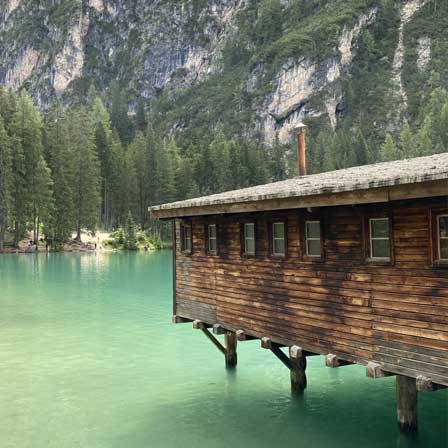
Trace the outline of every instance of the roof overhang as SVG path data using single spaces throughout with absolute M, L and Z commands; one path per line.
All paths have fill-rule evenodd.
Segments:
M 157 206 L 148 208 L 151 214 L 156 219 L 170 219 L 206 215 L 248 213 L 267 211 L 349 205 L 357 205 L 388 202 L 392 201 L 442 196 L 448 196 L 448 179 L 413 183 L 366 189 L 360 189 L 353 191 L 336 192 L 304 196 L 279 198 L 250 201 L 202 205 L 186 207 L 177 207 L 169 208 Z

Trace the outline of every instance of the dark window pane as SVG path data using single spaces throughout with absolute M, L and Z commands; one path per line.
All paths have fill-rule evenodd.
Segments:
M 273 226 L 273 234 L 274 238 L 284 238 L 285 234 L 284 223 L 274 223 Z
M 185 251 L 190 252 L 191 250 L 191 227 L 189 226 L 185 226 L 184 229 L 183 234 L 184 232 L 184 240 L 183 242 Z
M 274 241 L 274 254 L 277 255 L 285 255 L 285 240 L 283 239 L 277 239 L 275 240 Z
M 308 240 L 307 243 L 308 253 L 306 253 L 310 256 L 321 256 L 321 245 L 320 240 Z
M 209 236 L 211 238 L 216 238 L 216 225 L 210 225 L 208 226 Z
M 439 219 L 439 227 L 440 237 L 444 238 L 448 238 L 448 216 L 440 216 Z
M 448 239 L 442 239 L 440 243 L 440 259 L 443 260 L 448 260 Z
M 390 243 L 388 239 L 383 239 L 385 240 L 372 240 L 372 257 L 375 258 L 389 258 L 390 256 Z
M 315 221 L 317 222 L 306 222 L 306 234 L 307 238 L 320 238 L 320 222 Z
M 387 219 L 373 219 L 369 222 L 371 222 L 371 236 L 372 238 L 376 238 L 389 237 L 389 220 Z

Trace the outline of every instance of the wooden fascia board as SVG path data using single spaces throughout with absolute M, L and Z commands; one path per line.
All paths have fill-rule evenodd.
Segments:
M 172 209 L 150 210 L 153 217 L 160 219 L 169 219 L 194 216 L 244 213 L 302 208 L 317 207 L 339 206 L 361 204 L 377 203 L 409 199 L 415 199 L 427 197 L 448 196 L 448 179 L 442 180 L 377 188 L 345 192 L 329 193 L 299 197 L 280 198 L 225 204 L 214 204 L 191 207 Z

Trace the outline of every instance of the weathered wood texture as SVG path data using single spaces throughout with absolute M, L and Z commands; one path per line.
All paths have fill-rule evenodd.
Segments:
M 303 257 L 301 243 L 301 220 L 307 211 L 301 210 L 192 218 L 193 250 L 191 256 L 180 251 L 180 223 L 176 227 L 176 315 L 211 323 L 219 323 L 228 330 L 240 330 L 259 338 L 268 337 L 273 341 L 290 346 L 296 344 L 308 351 L 323 354 L 333 354 L 342 360 L 366 364 L 372 360 L 386 371 L 413 377 L 423 375 L 435 383 L 448 385 L 448 269 L 432 265 L 430 225 L 430 209 L 448 208 L 447 197 L 354 207 L 348 206 L 322 208 L 319 212 L 322 223 L 324 243 L 324 260 L 315 261 Z M 365 260 L 363 223 L 368 213 L 389 213 L 393 230 L 393 264 L 372 264 Z M 287 221 L 288 254 L 284 259 L 269 256 L 268 227 L 273 218 Z M 256 222 L 256 257 L 241 256 L 240 222 Z M 219 246 L 217 256 L 206 256 L 205 226 L 208 222 L 218 224 Z

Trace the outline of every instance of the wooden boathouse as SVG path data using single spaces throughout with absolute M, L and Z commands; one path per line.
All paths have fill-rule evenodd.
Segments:
M 417 393 L 434 391 L 448 386 L 448 153 L 425 157 L 358 167 L 314 175 L 305 175 L 304 156 L 304 136 L 299 134 L 299 176 L 289 180 L 153 207 L 149 209 L 155 218 L 174 220 L 174 323 L 193 322 L 194 328 L 202 330 L 225 356 L 227 367 L 235 366 L 237 341 L 260 339 L 262 347 L 270 350 L 290 369 L 292 391 L 302 391 L 306 386 L 306 357 L 324 354 L 327 366 L 333 368 L 355 363 L 365 366 L 368 378 L 396 375 L 398 424 L 403 431 L 417 430 Z M 224 346 L 209 330 L 225 336 Z M 287 355 L 281 347 L 289 348 Z

